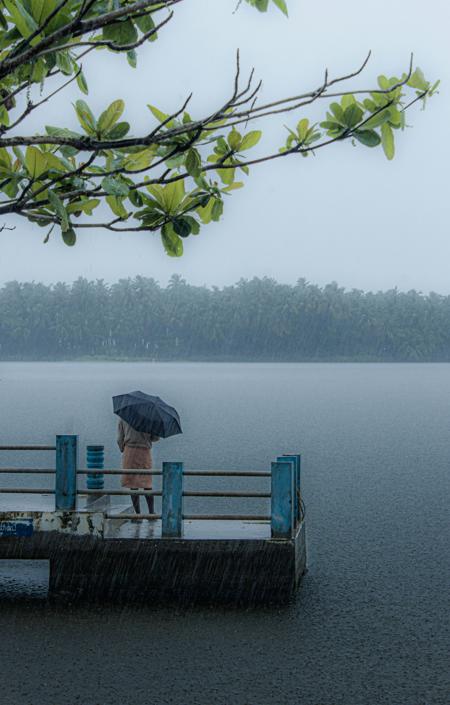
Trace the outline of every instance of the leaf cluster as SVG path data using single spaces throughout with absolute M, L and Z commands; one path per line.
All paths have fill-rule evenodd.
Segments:
M 394 133 L 405 128 L 405 111 L 411 104 L 435 94 L 438 84 L 430 85 L 419 69 L 389 79 L 381 75 L 375 88 L 352 93 L 348 91 L 332 92 L 332 87 L 360 74 L 366 63 L 353 74 L 325 80 L 321 86 L 303 94 L 263 104 L 258 101 L 261 84 L 255 84 L 253 74 L 242 84 L 239 54 L 232 93 L 214 112 L 196 118 L 187 108 L 190 98 L 175 113 L 168 113 L 149 102 L 149 127 L 144 135 L 135 135 L 122 98 L 116 98 L 98 114 L 89 106 L 89 88 L 83 64 L 95 49 L 123 54 L 132 67 L 136 66 L 138 48 L 146 41 L 154 42 L 173 16 L 173 7 L 184 0 L 0 0 L 0 201 L 0 215 L 16 214 L 47 229 L 46 242 L 56 225 L 66 245 L 74 246 L 78 229 L 100 227 L 115 231 L 143 231 L 159 233 L 167 255 L 181 256 L 186 238 L 200 233 L 202 227 L 222 218 L 226 197 L 242 187 L 252 165 L 295 154 L 305 157 L 332 143 L 348 139 L 370 148 L 382 145 L 388 159 L 394 158 Z M 52 97 L 75 81 L 82 95 L 73 105 L 79 128 L 72 130 L 63 125 L 47 124 L 43 134 L 17 134 L 34 110 L 43 110 Z M 288 126 L 288 136 L 283 146 L 275 151 L 262 147 L 262 129 L 254 129 L 251 123 L 298 111 L 295 129 Z M 324 120 L 313 125 L 302 113 L 308 105 L 332 97 Z M 265 12 L 271 7 L 269 0 L 245 0 L 258 11 Z M 284 15 L 288 15 L 285 0 L 271 0 Z M 99 221 L 91 217 L 95 211 L 108 215 Z

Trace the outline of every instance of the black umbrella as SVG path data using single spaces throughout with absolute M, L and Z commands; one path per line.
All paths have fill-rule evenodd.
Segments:
M 118 395 L 113 397 L 113 409 L 114 413 L 124 420 L 137 431 L 153 434 L 163 438 L 182 433 L 179 416 L 176 410 L 157 396 L 148 395 L 140 391 L 135 391 L 126 394 Z

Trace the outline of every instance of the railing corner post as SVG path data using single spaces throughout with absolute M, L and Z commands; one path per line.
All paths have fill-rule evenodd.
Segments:
M 292 537 L 294 526 L 294 461 L 283 458 L 272 463 L 271 468 L 271 534 L 273 538 L 281 538 L 288 539 Z
M 162 538 L 178 538 L 182 536 L 183 530 L 183 462 L 163 462 L 162 471 L 163 471 L 162 494 Z
M 56 463 L 55 486 L 55 511 L 75 511 L 76 507 L 77 493 L 77 453 L 78 437 L 75 435 L 56 435 Z
M 301 508 L 300 504 L 301 490 L 301 454 L 282 454 L 284 455 L 276 459 L 281 461 L 286 460 L 292 460 L 294 463 L 294 513 L 295 523 L 296 527 L 300 523 L 301 517 Z

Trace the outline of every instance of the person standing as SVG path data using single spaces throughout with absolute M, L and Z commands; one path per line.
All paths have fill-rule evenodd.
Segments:
M 118 425 L 118 431 L 117 440 L 119 448 L 122 454 L 122 469 L 127 470 L 150 470 L 152 467 L 152 456 L 151 451 L 153 443 L 158 441 L 160 437 L 150 433 L 146 433 L 137 431 L 120 417 Z M 122 487 L 132 489 L 139 489 L 152 490 L 152 474 L 141 474 L 137 473 L 124 473 L 121 478 L 121 483 Z M 131 495 L 132 503 L 136 514 L 140 514 L 140 499 L 139 495 Z M 145 496 L 149 514 L 154 514 L 154 496 Z

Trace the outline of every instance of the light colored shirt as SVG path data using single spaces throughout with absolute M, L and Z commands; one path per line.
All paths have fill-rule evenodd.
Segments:
M 118 430 L 117 441 L 120 451 L 124 451 L 125 446 L 151 448 L 153 443 L 159 440 L 158 436 L 151 434 L 137 431 L 121 418 L 118 424 Z

